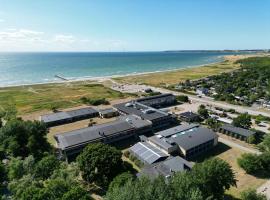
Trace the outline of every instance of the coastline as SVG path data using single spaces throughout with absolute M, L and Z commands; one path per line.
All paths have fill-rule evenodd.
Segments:
M 221 63 L 225 61 L 226 61 L 225 56 L 222 56 L 222 60 L 221 61 L 204 64 L 201 65 L 187 66 L 183 68 L 177 69 L 170 69 L 164 70 L 150 71 L 146 72 L 132 73 L 120 75 L 101 76 L 99 77 L 87 77 L 72 78 L 64 77 L 65 79 L 69 79 L 67 80 L 59 80 L 55 81 L 43 82 L 27 84 L 18 84 L 12 85 L 0 86 L 0 89 L 18 87 L 31 87 L 41 85 L 60 84 L 77 83 L 86 81 L 101 82 L 107 81 L 113 79 L 129 77 L 136 76 L 142 76 L 146 75 L 170 72 L 178 72 L 189 69 L 198 68 L 202 67 L 209 66 Z
M 220 56 L 221 60 L 217 62 L 215 62 L 199 65 L 189 66 L 183 67 L 185 68 L 161 70 L 144 72 L 124 74 L 122 75 L 112 75 L 108 76 L 90 77 L 84 77 L 72 78 L 64 77 L 64 78 L 69 80 L 59 80 L 61 79 L 54 81 L 42 82 L 26 84 L 22 84 L 8 85 L 0 86 L 0 89 L 22 87 L 30 87 L 46 85 L 57 84 L 67 84 L 85 82 L 85 81 L 90 82 L 101 83 L 105 81 L 108 81 L 112 79 L 122 79 L 130 77 L 144 76 L 148 75 L 155 74 L 171 73 L 176 72 L 178 73 L 183 72 L 186 70 L 203 68 L 206 67 L 221 64 L 225 62 L 234 62 L 240 59 L 249 58 L 247 57 L 266 56 L 270 56 L 270 54 L 266 54 L 259 53 L 255 54 L 250 54 L 234 55 L 230 55 Z

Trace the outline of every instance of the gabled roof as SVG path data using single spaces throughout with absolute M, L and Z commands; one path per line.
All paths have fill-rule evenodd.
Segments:
M 223 124 L 225 125 L 221 126 L 221 130 L 222 129 L 238 134 L 243 136 L 248 137 L 255 134 L 255 132 L 250 130 L 238 127 L 233 126 L 228 124 Z
M 184 159 L 178 156 L 174 157 L 170 157 L 164 161 L 148 166 L 144 167 L 138 175 L 139 177 L 144 175 L 149 177 L 151 178 L 155 178 L 160 175 L 167 177 L 173 175 L 173 173 L 179 172 L 183 171 L 188 168 L 191 169 L 193 165 L 191 163 Z

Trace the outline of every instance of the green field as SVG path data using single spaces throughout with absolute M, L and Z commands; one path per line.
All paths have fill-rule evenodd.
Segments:
M 92 82 L 88 81 L 89 82 L 83 82 L 64 83 L 58 84 L 46 84 L 29 86 L 9 87 L 0 89 L 0 105 L 4 106 L 6 104 L 15 104 L 20 114 L 29 113 L 42 110 L 49 110 L 53 107 L 64 108 L 81 105 L 82 104 L 80 100 L 81 97 L 94 98 L 92 99 L 105 98 L 108 100 L 118 99 L 127 97 L 128 95 L 112 90 L 106 87 L 101 84 L 96 84 Z
M 234 64 L 234 62 L 230 61 L 226 61 L 218 63 L 207 65 L 204 66 L 172 71 L 164 72 L 153 73 L 141 75 L 128 76 L 124 77 L 114 78 L 114 80 L 115 80 L 122 83 L 133 83 L 150 85 L 155 86 L 160 86 L 176 84 L 180 82 L 184 81 L 188 79 L 192 80 L 201 78 L 206 77 L 211 75 L 215 75 L 223 72 L 227 72 L 238 68 L 239 66 L 238 64 Z

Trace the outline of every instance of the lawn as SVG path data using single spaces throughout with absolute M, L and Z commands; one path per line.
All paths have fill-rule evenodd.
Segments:
M 260 186 L 268 180 L 263 178 L 258 178 L 254 176 L 246 174 L 244 170 L 239 167 L 237 163 L 237 158 L 239 158 L 245 152 L 237 148 L 231 147 L 228 146 L 222 143 L 219 143 L 217 147 L 216 147 L 210 152 L 200 157 L 199 157 L 195 160 L 194 161 L 200 162 L 210 157 L 217 157 L 222 159 L 229 163 L 235 173 L 235 174 L 237 181 L 237 187 L 231 187 L 226 193 L 227 195 L 232 197 L 229 199 L 237 199 L 240 197 L 240 193 L 245 190 L 249 188 L 257 189 Z
M 0 88 L 0 105 L 11 104 L 15 104 L 20 114 L 29 113 L 42 110 L 50 110 L 54 106 L 58 108 L 66 108 L 81 105 L 80 98 L 83 97 L 98 99 L 96 98 L 105 98 L 109 100 L 124 98 L 128 96 L 127 94 L 123 94 L 106 87 L 101 84 L 97 84 L 89 81 L 81 82 L 51 84 L 47 84 L 28 86 L 11 87 L 5 88 Z
M 155 86 L 162 86 L 167 85 L 176 84 L 183 81 L 188 79 L 192 80 L 201 78 L 206 77 L 212 75 L 218 74 L 223 72 L 227 72 L 238 68 L 240 66 L 236 64 L 235 64 L 231 61 L 225 61 L 223 62 L 217 63 L 199 67 L 189 68 L 181 70 L 178 70 L 166 72 L 161 72 L 142 75 L 138 75 L 122 77 L 114 78 L 114 80 L 115 80 L 122 83 L 133 83 L 150 85 Z

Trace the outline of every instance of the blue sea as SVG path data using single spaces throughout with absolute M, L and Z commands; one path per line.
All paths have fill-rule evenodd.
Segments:
M 235 53 L 213 52 L 117 52 L 111 53 L 0 53 L 0 87 L 7 86 L 30 84 L 54 82 L 62 81 L 54 76 L 57 75 L 73 80 L 88 78 L 115 76 L 160 71 L 180 69 L 222 61 L 222 56 L 233 54 Z

